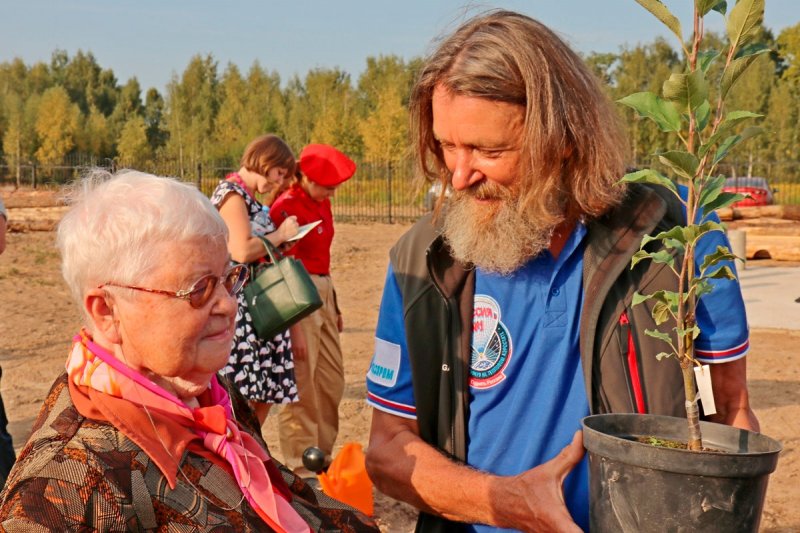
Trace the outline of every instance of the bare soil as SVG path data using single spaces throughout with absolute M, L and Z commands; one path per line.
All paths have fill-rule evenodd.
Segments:
M 18 447 L 23 444 L 41 404 L 55 376 L 62 370 L 72 336 L 80 326 L 79 315 L 62 280 L 52 231 L 29 231 L 13 224 L 28 209 L 41 209 L 21 201 L 21 205 L 9 208 L 12 232 L 7 236 L 8 248 L 0 258 L 0 361 L 3 369 L 2 392 L 10 422 L 10 430 Z M 353 441 L 367 445 L 371 408 L 366 405 L 364 377 L 372 354 L 375 327 L 390 245 L 409 227 L 405 225 L 339 223 L 333 249 L 333 275 L 345 321 L 345 330 L 342 336 L 347 384 L 340 412 L 342 423 L 338 444 Z M 783 442 L 784 448 L 777 470 L 771 477 L 761 531 L 771 533 L 800 531 L 800 507 L 796 502 L 800 469 L 800 349 L 800 331 L 755 330 L 751 332 L 752 349 L 748 358 L 751 399 L 765 433 Z M 384 531 L 413 531 L 415 512 L 407 506 L 376 494 L 376 515 Z M 262 430 L 276 458 L 281 459 L 276 433 L 275 418 L 272 413 Z M 57 220 L 61 213 L 45 209 L 37 215 L 41 218 Z

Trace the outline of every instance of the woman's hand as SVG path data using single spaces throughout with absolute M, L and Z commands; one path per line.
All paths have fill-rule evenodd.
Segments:
M 297 216 L 291 215 L 284 220 L 275 232 L 278 242 L 273 244 L 282 244 L 290 238 L 295 236 L 299 230 L 299 225 L 297 221 Z
M 292 354 L 295 362 L 300 361 L 304 361 L 307 359 L 308 349 L 307 343 L 301 327 L 298 322 L 289 328 L 292 345 Z

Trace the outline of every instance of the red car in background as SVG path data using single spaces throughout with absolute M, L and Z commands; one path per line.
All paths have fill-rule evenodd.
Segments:
M 730 177 L 725 180 L 723 191 L 728 192 L 745 194 L 749 196 L 733 204 L 733 207 L 758 206 L 774 205 L 774 194 L 775 190 L 770 187 L 765 177 Z

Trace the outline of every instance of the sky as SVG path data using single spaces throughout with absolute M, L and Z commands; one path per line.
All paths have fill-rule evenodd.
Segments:
M 339 68 L 352 76 L 354 84 L 365 68 L 367 57 L 394 54 L 407 60 L 428 53 L 434 40 L 455 28 L 464 17 L 493 7 L 519 11 L 546 23 L 580 52 L 618 52 L 620 47 L 652 42 L 656 35 L 666 36 L 674 46 L 677 41 L 652 15 L 632 0 L 505 0 L 474 2 L 459 0 L 145 0 L 0 0 L 0 63 L 19 57 L 28 65 L 41 61 L 49 62 L 54 49 L 66 50 L 71 58 L 78 50 L 91 51 L 102 68 L 111 68 L 121 84 L 135 75 L 144 90 L 154 87 L 162 93 L 173 75 L 181 73 L 195 54 L 211 54 L 219 63 L 220 75 L 228 63 L 234 63 L 245 73 L 256 60 L 267 70 L 277 72 L 284 83 L 296 74 L 302 77 L 313 68 Z M 765 25 L 777 35 L 782 29 L 800 22 L 800 0 L 766 0 Z M 693 0 L 665 0 L 666 5 L 682 20 L 687 34 Z M 708 15 L 706 28 L 721 31 L 725 25 L 718 13 Z

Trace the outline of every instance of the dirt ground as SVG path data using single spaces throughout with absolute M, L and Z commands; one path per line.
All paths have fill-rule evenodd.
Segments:
M 53 379 L 62 369 L 71 337 L 79 328 L 79 316 L 60 277 L 58 255 L 53 246 L 54 235 L 50 230 L 9 233 L 7 250 L 0 258 L 0 361 L 3 369 L 2 391 L 15 444 L 22 445 Z M 403 225 L 339 223 L 333 249 L 333 276 L 346 322 L 342 340 L 345 356 L 347 388 L 340 410 L 342 425 L 338 443 L 355 441 L 366 445 L 372 409 L 364 403 L 365 390 L 364 377 L 370 360 L 375 326 L 389 247 L 407 227 Z M 795 500 L 800 494 L 800 455 L 797 448 L 800 443 L 800 331 L 754 330 L 751 334 L 752 349 L 748 357 L 750 387 L 753 405 L 762 425 L 763 432 L 783 442 L 784 448 L 776 472 L 771 476 L 761 532 L 800 532 L 800 509 Z M 408 531 L 413 529 L 414 513 L 409 507 L 377 494 L 376 515 L 385 531 Z M 276 459 L 281 459 L 275 428 L 275 417 L 271 415 L 264 427 L 264 434 Z M 20 205 L 9 210 L 11 219 L 23 216 L 23 210 L 35 207 Z M 50 216 L 55 220 L 61 214 L 36 212 L 32 216 L 37 219 Z

